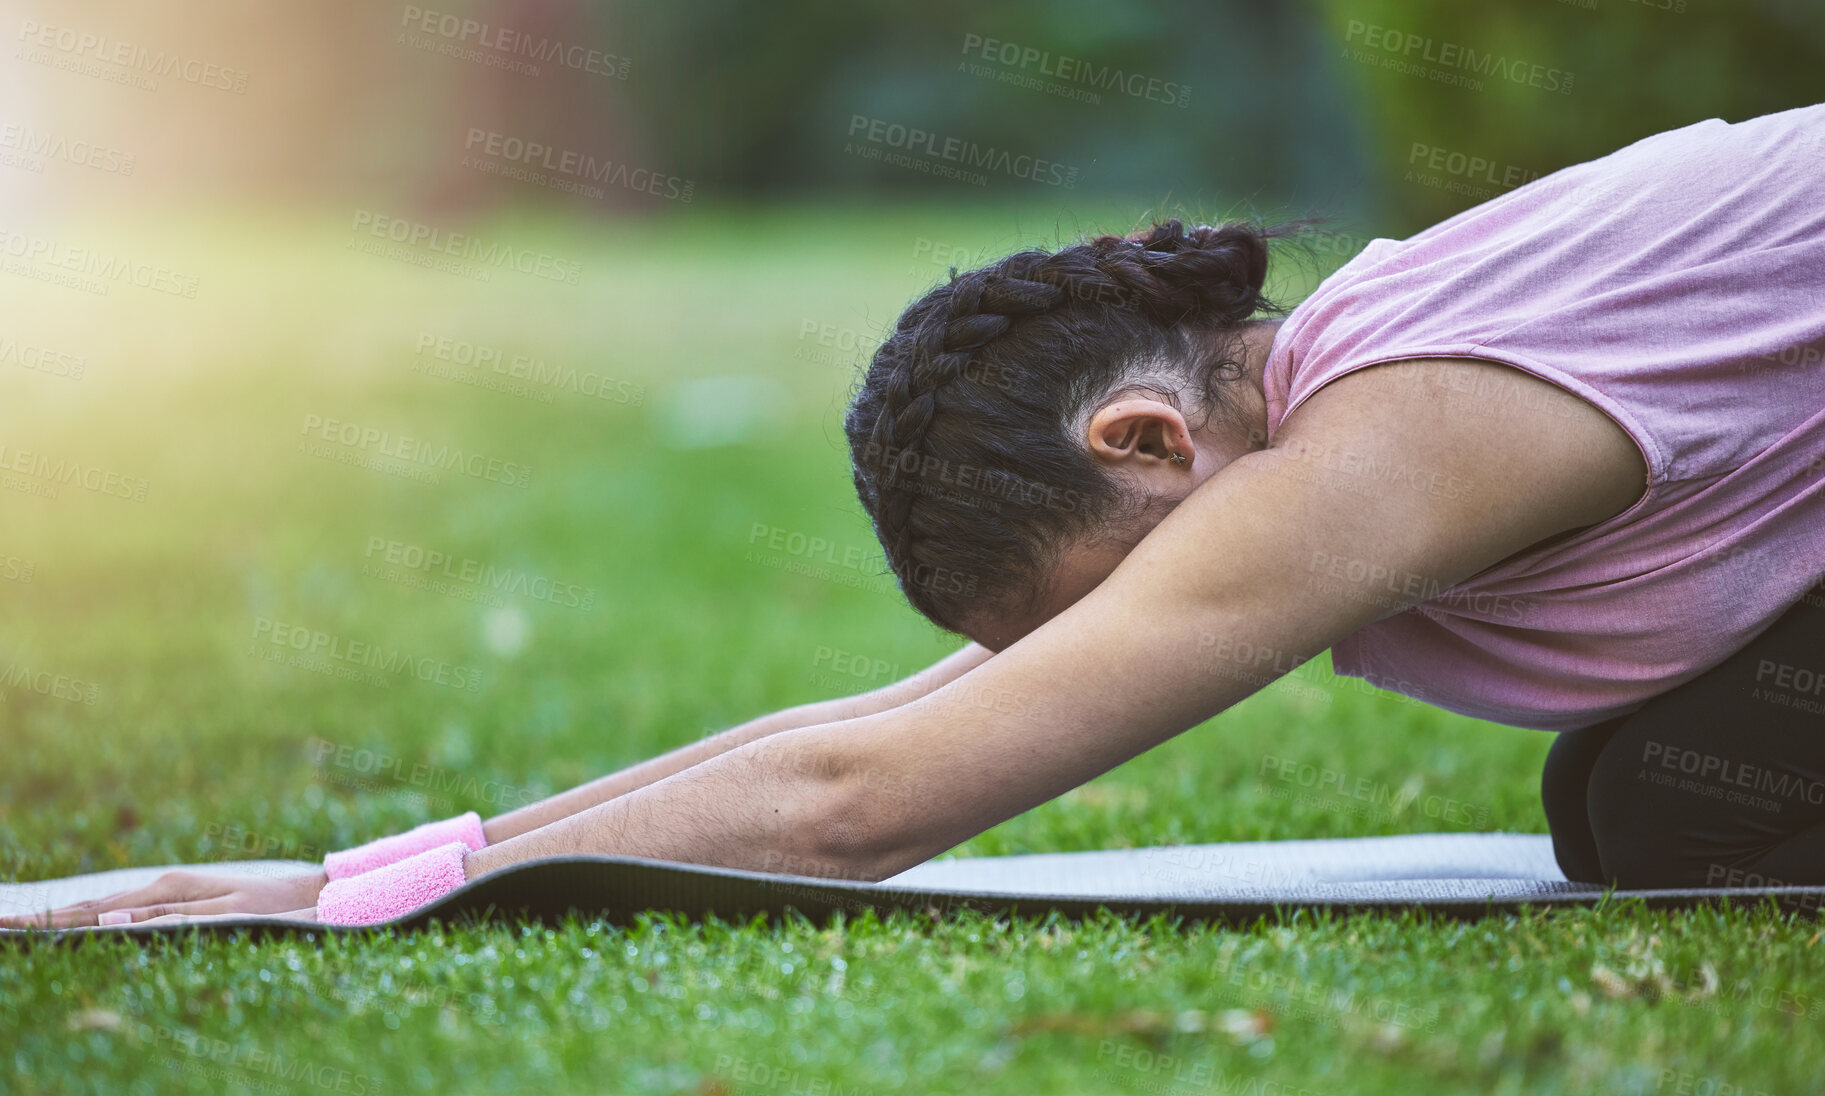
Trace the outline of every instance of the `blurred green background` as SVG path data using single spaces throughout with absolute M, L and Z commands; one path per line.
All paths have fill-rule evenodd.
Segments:
M 266 857 L 304 858 L 469 807 L 493 814 L 768 710 L 886 684 L 961 645 L 918 619 L 884 577 L 850 484 L 839 417 L 858 369 L 905 303 L 959 266 L 1163 217 L 1330 216 L 1318 261 L 1278 264 L 1275 289 L 1295 301 L 1372 236 L 1401 236 L 1535 177 L 1669 127 L 1795 107 L 1819 99 L 1825 53 L 1814 4 L 1769 0 L 1065 4 L 561 3 L 246 5 L 164 10 L 96 0 L 8 7 L 0 82 L 0 877 L 28 880 L 133 864 Z M 1348 1091 L 1652 1091 L 1670 1075 L 1800 1092 L 1822 1066 L 1802 1017 L 1726 995 L 1742 978 L 1822 998 L 1811 929 L 1767 929 L 1759 952 L 1720 945 L 1732 923 L 1571 919 L 1541 930 L 1366 927 L 1172 935 L 1128 927 L 1071 950 L 1044 932 L 1006 956 L 976 927 L 932 927 L 925 940 L 976 980 L 920 982 L 929 957 L 897 962 L 866 936 L 849 939 L 905 997 L 860 1013 L 838 987 L 763 1032 L 702 1026 L 736 987 L 659 1000 L 605 1049 L 591 1034 L 592 977 L 640 977 L 589 928 L 599 960 L 504 984 L 499 963 L 467 971 L 501 1006 L 489 1014 L 263 988 L 290 958 L 261 949 L 131 960 L 159 994 L 136 999 L 101 951 L 0 969 L 0 1056 L 36 1078 L 24 1091 L 112 1091 L 135 1078 L 158 1025 L 361 1063 L 397 1088 L 432 1088 L 431 1059 L 483 1078 L 520 1068 L 548 1088 L 726 1092 L 729 1056 L 785 1054 L 823 1080 L 874 1087 L 1153 1091 L 1148 1071 L 1088 1082 L 1108 1040 L 1144 1039 L 1254 1079 Z M 1321 659 L 1213 721 L 957 850 L 960 855 L 1240 839 L 1460 830 L 1544 831 L 1536 785 L 1548 735 L 1468 720 L 1330 676 Z M 1360 990 L 1416 1001 L 1449 982 L 1443 1026 L 1428 1034 L 1301 1015 L 1288 993 Z M 1116 1010 L 1206 1009 L 1211 951 L 1279 979 L 1222 1000 L 1266 1021 L 1220 1039 Z M 711 949 L 766 951 L 739 991 L 770 1001 L 792 936 L 754 930 Z M 511 928 L 456 934 L 463 952 L 515 951 Z M 1330 777 L 1322 787 L 1275 779 L 1288 760 Z M 500 1036 L 510 1014 L 555 1052 Z M 406 942 L 347 963 L 412 963 Z M 1659 932 L 1684 949 L 1660 966 Z

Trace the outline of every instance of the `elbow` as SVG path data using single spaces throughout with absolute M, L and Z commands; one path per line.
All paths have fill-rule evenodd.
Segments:
M 872 837 L 865 821 L 860 821 L 844 810 L 821 813 L 810 828 L 815 836 L 815 851 L 813 857 L 821 870 L 814 873 L 820 877 L 867 883 L 879 882 L 897 873 L 889 856 L 885 855 L 879 841 Z
M 814 765 L 798 766 L 793 783 L 798 810 L 792 845 L 799 849 L 798 864 L 782 863 L 780 870 L 790 873 L 859 882 L 879 882 L 930 858 L 916 823 L 920 816 L 907 796 L 895 793 L 894 786 L 902 782 L 884 780 L 879 768 L 860 762 L 846 751 L 818 749 Z M 794 743 L 793 750 L 806 748 Z
M 929 858 L 918 851 L 917 834 L 909 832 L 906 813 L 853 777 L 842 776 L 826 783 L 820 806 L 806 830 L 815 836 L 819 858 L 833 867 L 832 876 L 854 881 L 871 883 L 883 881 Z

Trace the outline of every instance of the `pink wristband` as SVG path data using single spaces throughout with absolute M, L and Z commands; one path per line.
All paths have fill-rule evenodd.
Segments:
M 329 882 L 318 895 L 317 920 L 328 925 L 365 925 L 388 921 L 419 908 L 459 888 L 466 880 L 463 863 L 470 849 L 461 842 L 457 840 L 362 874 Z
M 478 851 L 487 845 L 478 813 L 471 811 L 453 818 L 423 824 L 405 833 L 381 838 L 366 844 L 328 854 L 324 860 L 325 873 L 330 880 L 338 880 L 367 872 L 399 861 L 424 851 L 456 841 L 462 842 L 471 851 Z

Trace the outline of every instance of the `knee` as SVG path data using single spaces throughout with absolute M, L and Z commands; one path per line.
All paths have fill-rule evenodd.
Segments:
M 1615 728 L 1611 723 L 1558 733 L 1542 764 L 1541 797 L 1556 861 L 1569 881 L 1601 885 L 1604 881 L 1588 818 L 1587 796 L 1592 766 L 1598 752 Z
M 1719 885 L 1715 878 L 1718 857 L 1711 854 L 1702 835 L 1703 804 L 1653 781 L 1642 759 L 1643 731 L 1625 726 L 1604 748 L 1592 769 L 1585 804 L 1603 881 L 1627 890 L 1700 888 Z

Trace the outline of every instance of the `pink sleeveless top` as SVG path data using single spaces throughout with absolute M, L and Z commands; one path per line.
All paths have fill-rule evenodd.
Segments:
M 1327 382 L 1366 365 L 1420 357 L 1471 357 L 1501 362 L 1542 378 L 1604 410 L 1635 440 L 1649 469 L 1646 496 L 1628 510 L 1567 540 L 1514 557 L 1341 639 L 1332 650 L 1335 671 L 1477 718 L 1528 728 L 1565 731 L 1627 713 L 1742 649 L 1825 574 L 1825 105 L 1728 124 L 1715 118 L 1645 139 L 1607 156 L 1541 178 L 1399 242 L 1377 238 L 1289 314 L 1275 338 L 1264 372 L 1269 438 L 1300 403 Z M 1369 468 L 1344 475 L 1352 490 L 1475 490 L 1477 485 L 1393 480 L 1406 470 Z M 1462 393 L 1466 413 L 1496 413 L 1515 390 Z M 1316 578 L 1351 561 L 1312 561 Z

